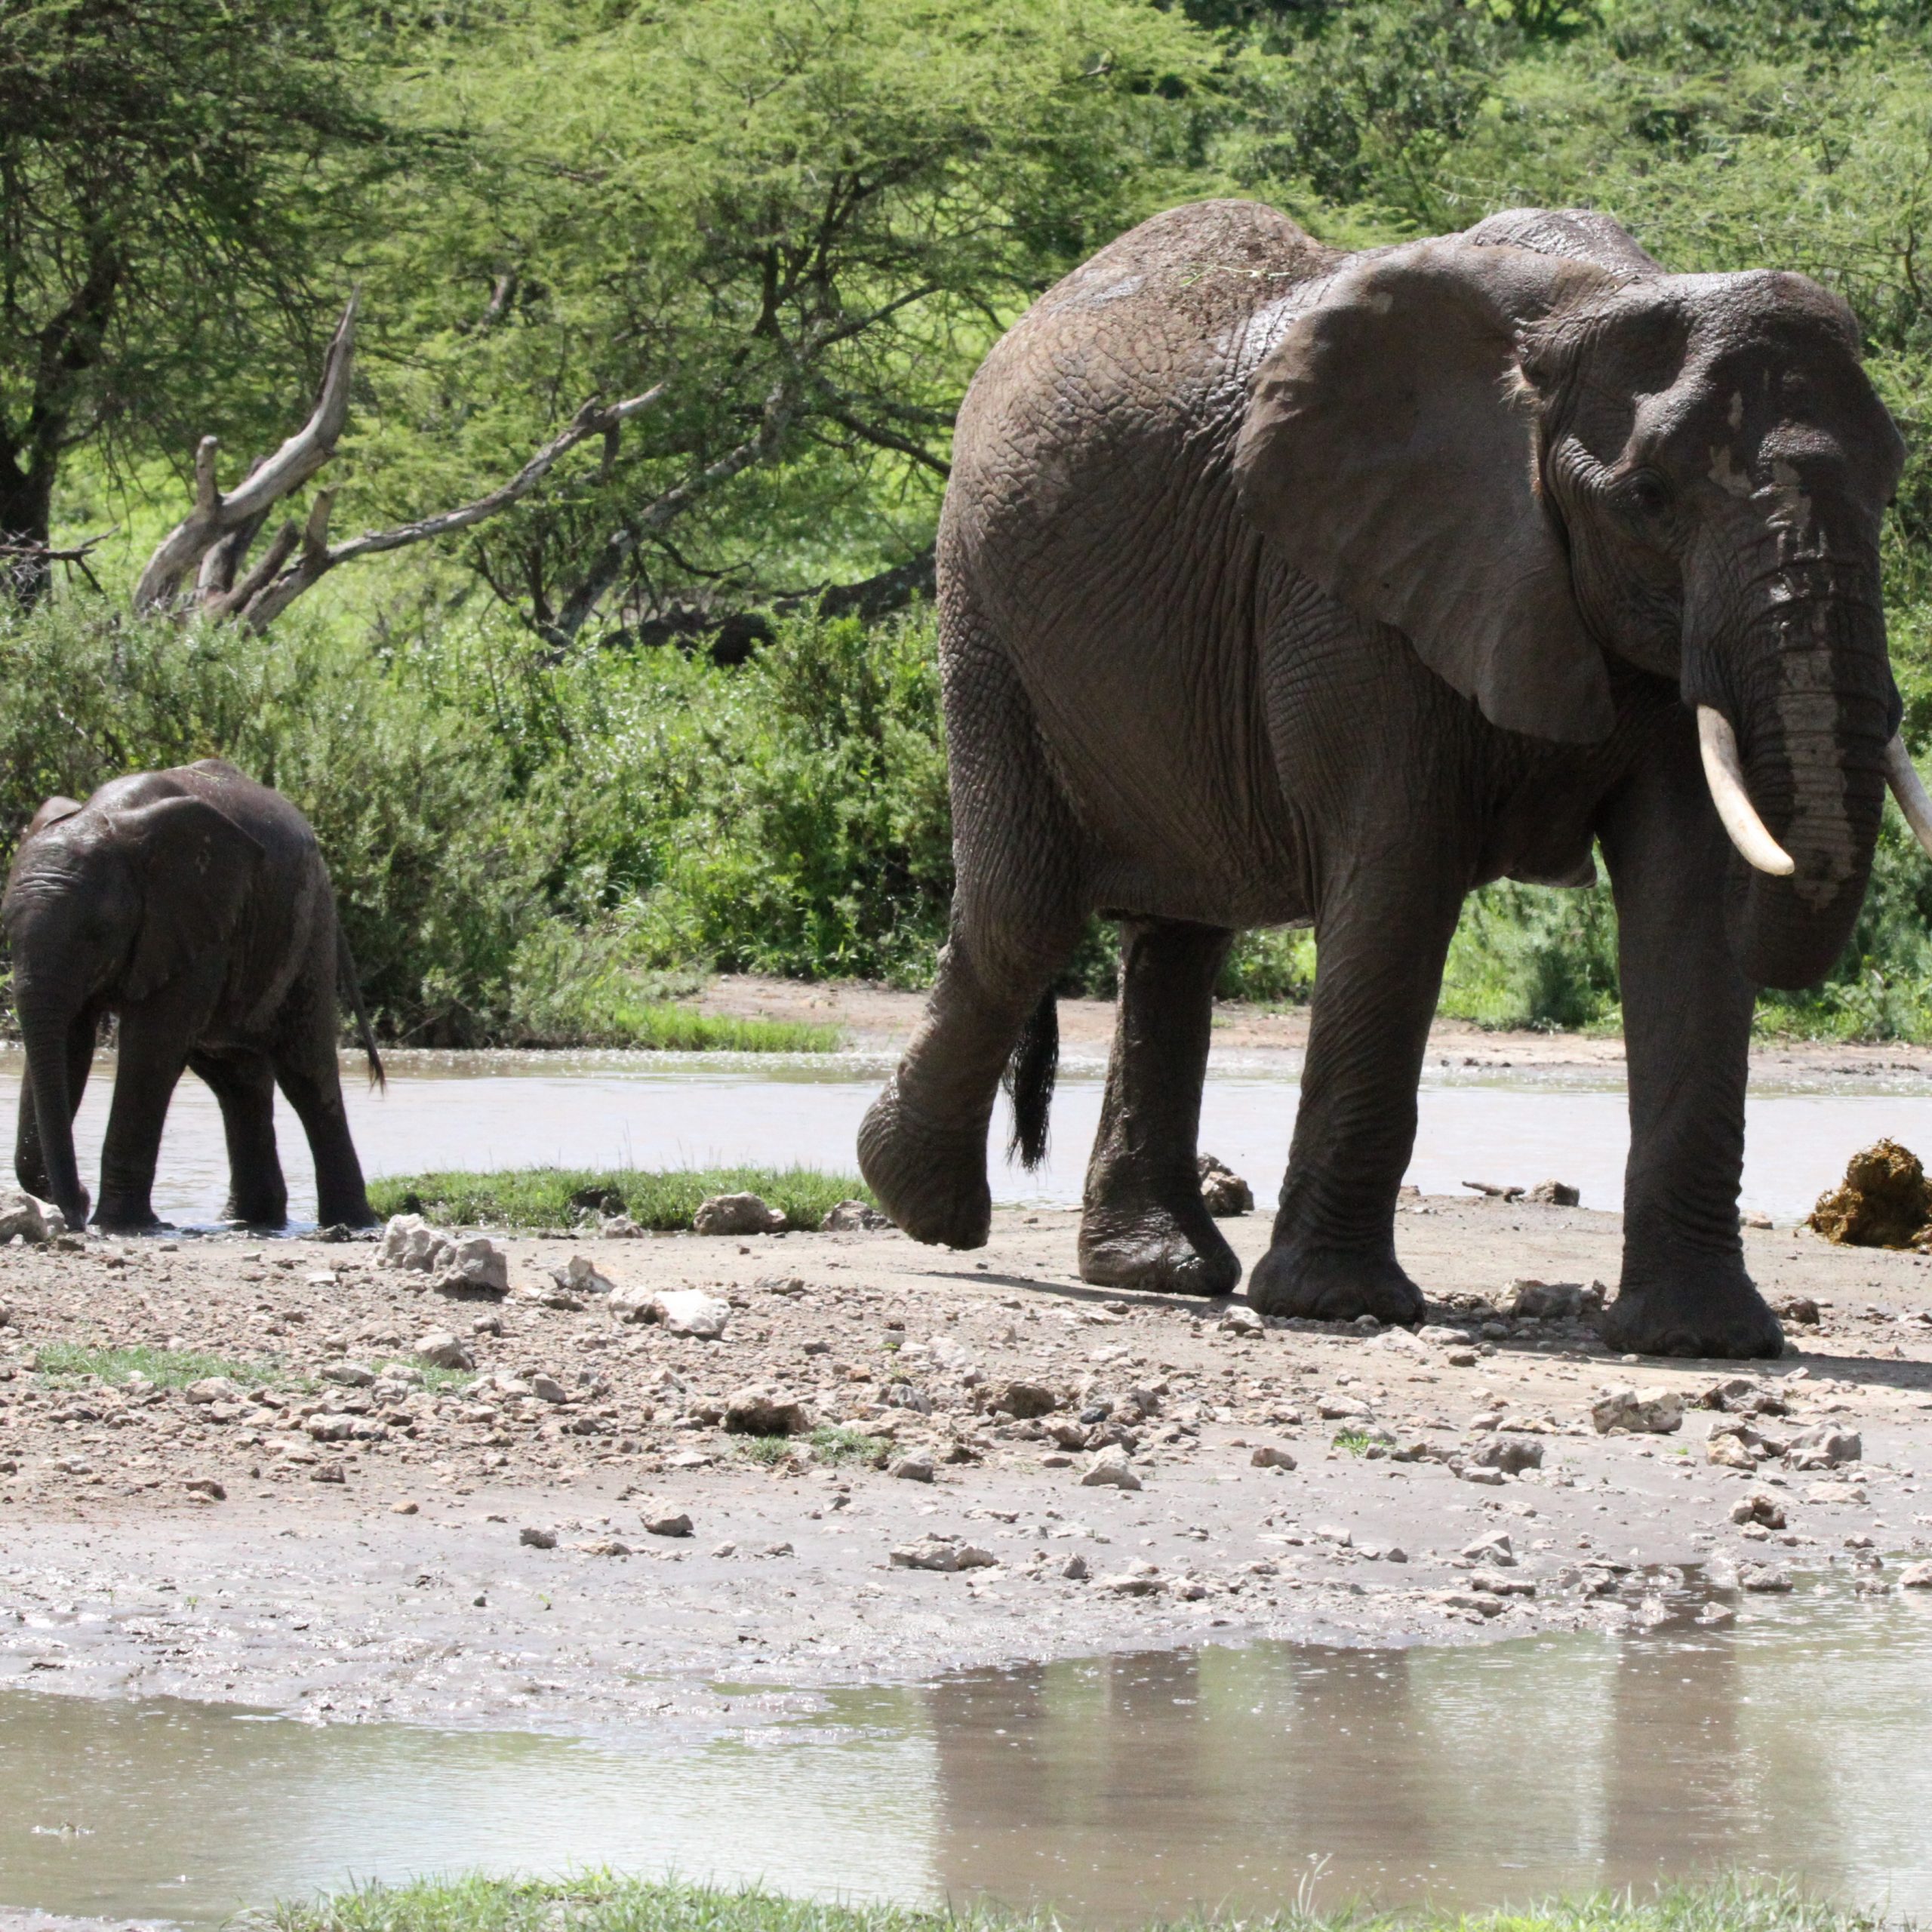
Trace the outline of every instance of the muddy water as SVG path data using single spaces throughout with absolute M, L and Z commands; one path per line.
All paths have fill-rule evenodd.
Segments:
M 851 1170 L 857 1128 L 887 1065 L 847 1054 L 807 1060 L 677 1054 L 396 1054 L 386 1093 L 373 1093 L 346 1061 L 348 1103 L 365 1166 L 372 1174 L 546 1164 L 572 1166 L 802 1164 Z M 1527 1183 L 1554 1176 L 1581 1186 L 1586 1206 L 1619 1206 L 1628 1133 L 1622 1087 L 1598 1080 L 1488 1075 L 1473 1078 L 1432 1069 L 1420 1092 L 1419 1135 L 1408 1179 L 1431 1192 L 1452 1192 L 1469 1178 Z M 1887 1133 L 1932 1153 L 1932 1091 L 1897 1085 L 1878 1093 L 1842 1084 L 1828 1091 L 1758 1090 L 1750 1100 L 1743 1204 L 1784 1220 L 1800 1219 L 1856 1149 Z M 1294 1061 L 1257 1055 L 1216 1057 L 1204 1103 L 1201 1143 L 1247 1177 L 1264 1204 L 1278 1189 L 1297 1100 Z M 183 1080 L 170 1117 L 155 1199 L 165 1218 L 207 1223 L 221 1212 L 226 1177 L 219 1115 L 211 1094 L 191 1076 Z M 1032 1175 L 1004 1164 L 1003 1115 L 994 1124 L 994 1195 L 1001 1201 L 1076 1202 L 1100 1106 L 1102 1066 L 1075 1061 L 1062 1072 L 1048 1166 Z M 111 1091 L 113 1063 L 103 1055 L 85 1096 L 78 1127 L 83 1177 L 92 1183 Z M 313 1181 L 299 1125 L 279 1100 L 276 1122 L 295 1216 L 313 1216 Z M 18 1099 L 20 1054 L 0 1052 L 0 1122 L 9 1131 Z
M 1745 1604 L 1736 1628 L 1711 1632 L 1684 1619 L 1645 1636 L 1566 1635 L 1458 1650 L 1349 1652 L 1284 1646 L 1128 1656 L 952 1677 L 921 1687 L 832 1693 L 821 1714 L 725 1741 L 678 1747 L 374 1726 L 320 1730 L 211 1708 L 0 1695 L 0 1901 L 106 1917 L 147 1914 L 210 1924 L 241 1904 L 348 1881 L 466 1869 L 555 1873 L 585 1864 L 844 1896 L 1057 1905 L 1082 1922 L 1116 1926 L 1198 1906 L 1259 1909 L 1312 1896 L 1470 1905 L 1733 1869 L 1803 1874 L 1813 1885 L 1909 1913 L 1932 1911 L 1932 1604 L 1820 1595 Z

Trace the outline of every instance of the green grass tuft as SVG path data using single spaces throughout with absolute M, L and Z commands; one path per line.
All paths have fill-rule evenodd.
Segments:
M 826 1023 L 710 1014 L 675 1004 L 654 1004 L 617 1008 L 610 1016 L 610 1030 L 621 1044 L 645 1050 L 688 1052 L 711 1051 L 771 1054 L 814 1054 L 836 1052 L 843 1045 L 844 1036 L 840 1027 Z
M 236 1921 L 251 1932 L 1053 1932 L 1057 1918 L 939 1907 L 832 1903 L 786 1897 L 755 1887 L 731 1890 L 588 1872 L 562 1881 L 492 1880 L 478 1877 L 364 1887 L 308 1903 L 284 1903 Z M 1509 1911 L 1381 1912 L 1355 1905 L 1319 1913 L 1296 1906 L 1241 1919 L 1194 1916 L 1164 1923 L 1194 1932 L 1220 1926 L 1229 1932 L 1872 1932 L 1907 1924 L 1818 1900 L 1791 1882 L 1737 1877 L 1709 1884 L 1660 1887 L 1651 1894 L 1603 1893 Z
M 157 1386 L 179 1387 L 209 1377 L 224 1376 L 244 1386 L 261 1385 L 275 1379 L 278 1372 L 272 1364 L 247 1363 L 199 1352 L 171 1350 L 143 1346 L 108 1347 L 63 1343 L 43 1343 L 35 1352 L 35 1368 L 48 1381 L 60 1385 L 94 1380 L 118 1386 L 138 1373 Z
M 819 1461 L 833 1465 L 863 1463 L 881 1467 L 891 1453 L 891 1444 L 884 1439 L 848 1425 L 822 1425 L 812 1430 L 808 1441 Z
M 626 1214 L 649 1231 L 685 1230 L 703 1199 L 723 1192 L 752 1192 L 783 1211 L 793 1228 L 814 1231 L 831 1207 L 847 1198 L 872 1199 L 860 1178 L 800 1168 L 779 1170 L 754 1168 L 653 1171 L 621 1169 L 596 1171 L 540 1168 L 485 1172 L 439 1171 L 377 1180 L 368 1187 L 371 1204 L 380 1215 L 418 1212 L 437 1222 L 457 1225 L 537 1229 L 571 1226 L 587 1210 Z
M 789 1459 L 792 1447 L 791 1438 L 780 1435 L 745 1437 L 738 1442 L 738 1454 L 742 1459 L 764 1468 L 774 1467 Z

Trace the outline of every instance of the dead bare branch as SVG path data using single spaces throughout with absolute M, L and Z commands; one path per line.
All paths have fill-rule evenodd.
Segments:
M 656 405 L 667 391 L 660 383 L 641 395 L 610 405 L 586 402 L 569 426 L 539 450 L 515 476 L 495 490 L 459 508 L 386 530 L 367 532 L 332 548 L 325 541 L 332 493 L 321 493 L 315 501 L 297 560 L 256 589 L 239 608 L 245 620 L 260 630 L 328 571 L 361 556 L 383 553 L 463 530 L 500 512 L 530 493 L 564 454 L 589 439 L 609 438 L 623 422 Z
M 29 574 L 40 580 L 53 565 L 60 564 L 72 572 L 77 568 L 97 592 L 101 588 L 88 561 L 91 552 L 114 532 L 99 533 L 72 546 L 60 546 L 35 540 L 0 539 L 0 577 Z
M 309 422 L 225 497 L 218 488 L 216 474 L 217 438 L 204 437 L 195 454 L 195 508 L 159 544 L 142 574 L 133 598 L 137 611 L 158 608 L 174 601 L 183 576 L 198 565 L 211 549 L 253 521 L 257 529 L 273 504 L 297 488 L 331 459 L 346 422 L 358 296 L 352 293 L 326 352 L 321 389 Z M 231 555 L 226 565 L 230 577 L 241 559 Z
M 327 541 L 334 491 L 318 491 L 302 528 L 285 524 L 256 564 L 236 582 L 249 550 L 277 503 L 289 497 L 331 459 L 346 422 L 358 298 L 352 294 L 328 347 L 318 402 L 305 426 L 224 497 L 216 481 L 217 439 L 204 438 L 195 454 L 195 507 L 155 550 L 135 589 L 134 608 L 143 611 L 177 604 L 217 616 L 237 616 L 260 631 L 328 571 L 358 558 L 391 551 L 463 530 L 505 509 L 531 493 L 565 454 L 588 440 L 602 438 L 606 471 L 613 460 L 620 424 L 656 405 L 667 393 L 665 383 L 614 405 L 587 401 L 568 426 L 537 451 L 512 478 L 458 508 L 386 530 L 368 531 L 333 547 Z M 180 600 L 180 585 L 190 570 L 198 570 L 193 598 Z

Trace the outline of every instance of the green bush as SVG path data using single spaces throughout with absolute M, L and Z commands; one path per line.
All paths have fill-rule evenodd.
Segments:
M 82 797 L 120 774 L 220 756 L 285 793 L 311 820 L 328 863 L 371 1013 L 389 1036 L 433 1044 L 466 1044 L 503 1036 L 513 1012 L 511 969 L 518 944 L 545 915 L 540 884 L 551 832 L 514 814 L 506 751 L 481 719 L 436 699 L 407 672 L 335 636 L 318 617 L 294 612 L 268 640 L 234 626 L 129 619 L 103 599 L 77 595 L 51 599 L 26 614 L 0 603 L 0 821 L 15 835 L 48 795 Z

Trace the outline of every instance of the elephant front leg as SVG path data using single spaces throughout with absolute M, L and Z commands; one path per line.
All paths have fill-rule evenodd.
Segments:
M 31 1080 L 23 1073 L 17 1120 L 15 1171 L 19 1186 L 38 1199 L 51 1199 L 52 1190 L 40 1133 Z M 65 1044 L 70 1115 L 77 1116 L 91 1072 L 97 1031 L 97 1016 L 91 1011 L 77 1017 L 69 1027 Z
M 1248 1299 L 1263 1313 L 1343 1321 L 1369 1314 L 1388 1324 L 1412 1324 L 1423 1318 L 1424 1298 L 1395 1258 L 1393 1211 L 1415 1140 L 1417 1088 L 1447 951 L 1462 900 L 1460 887 L 1444 884 L 1453 869 L 1438 864 L 1435 875 L 1358 876 L 1331 884 L 1317 927 L 1318 970 L 1297 1117 L 1271 1246 L 1250 1275 Z
M 187 1059 L 183 1041 L 195 1031 L 158 1002 L 149 1011 L 123 1010 L 119 1030 L 114 1094 L 103 1150 L 99 1201 L 94 1216 L 94 1225 L 107 1229 L 135 1232 L 161 1226 L 151 1204 L 151 1192 L 168 1107 Z
M 1737 968 L 1724 927 L 1729 847 L 1703 780 L 1687 714 L 1663 748 L 1611 801 L 1600 833 L 1617 901 L 1631 1134 L 1625 1189 L 1624 1253 L 1620 1293 L 1604 1316 L 1604 1335 L 1614 1347 L 1641 1353 L 1706 1358 L 1775 1358 L 1783 1351 L 1783 1330 L 1744 1267 L 1737 1205 L 1743 1155 L 1745 1098 L 1755 989 Z
M 1121 921 L 1121 968 L 1116 1026 L 1101 1120 L 1086 1180 L 1079 1245 L 1080 1275 L 1090 1283 L 1211 1296 L 1230 1293 L 1239 1279 L 1240 1264 L 1204 1206 L 1195 1163 L 1199 1112 L 1209 1048 L 1214 986 L 1233 936 L 1225 929 L 1168 921 L 1127 920 Z

